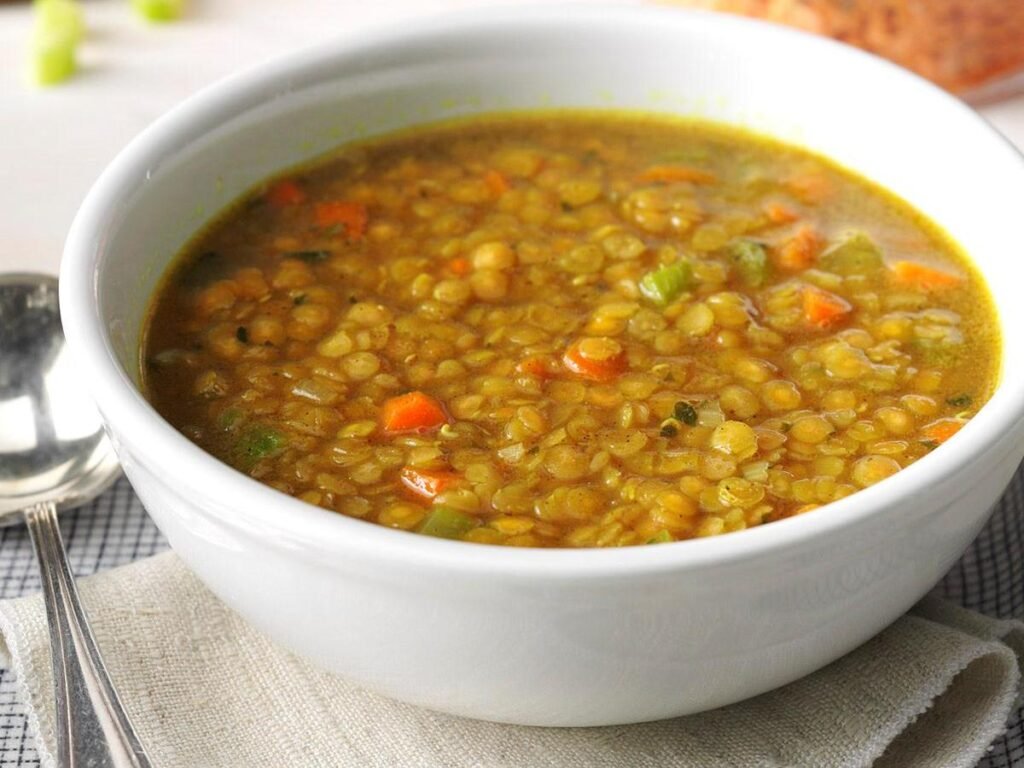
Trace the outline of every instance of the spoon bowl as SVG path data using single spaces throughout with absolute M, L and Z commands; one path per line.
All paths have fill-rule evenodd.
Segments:
M 46 275 L 16 274 L 0 276 L 0 393 L 0 526 L 22 523 L 21 510 L 39 502 L 52 501 L 60 510 L 83 505 L 111 485 L 121 472 L 92 401 L 79 382 L 64 341 L 57 301 L 57 279 Z
M 0 526 L 23 522 L 28 526 L 40 566 L 43 598 L 46 606 L 56 694 L 58 765 L 72 768 L 79 765 L 94 768 L 147 768 L 149 761 L 108 676 L 82 607 L 57 522 L 57 511 L 85 504 L 108 487 L 120 474 L 119 465 L 94 406 L 83 388 L 67 350 L 59 314 L 57 279 L 46 275 L 14 274 L 0 277 L 0 518 Z

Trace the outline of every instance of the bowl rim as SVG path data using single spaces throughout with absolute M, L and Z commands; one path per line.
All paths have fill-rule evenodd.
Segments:
M 935 452 L 880 483 L 810 513 L 738 532 L 650 547 L 554 549 L 475 545 L 409 533 L 351 518 L 297 500 L 228 467 L 180 434 L 151 406 L 120 365 L 99 312 L 100 269 L 105 243 L 104 230 L 122 198 L 121 192 L 153 166 L 152 158 L 197 139 L 191 134 L 219 114 L 226 116 L 274 83 L 285 91 L 314 82 L 316 68 L 337 58 L 386 49 L 443 35 L 534 24 L 642 25 L 657 19 L 659 26 L 700 27 L 704 34 L 754 34 L 822 56 L 823 66 L 842 61 L 877 72 L 975 126 L 989 141 L 1002 142 L 1024 181 L 1024 156 L 970 107 L 919 76 L 859 49 L 783 26 L 734 16 L 686 9 L 581 3 L 545 5 L 488 7 L 441 13 L 360 31 L 358 40 L 344 37 L 278 56 L 216 81 L 174 107 L 134 138 L 109 164 L 86 195 L 67 236 L 60 274 L 60 301 L 68 340 L 111 433 L 149 470 L 170 464 L 206 501 L 204 512 L 223 523 L 264 537 L 271 531 L 286 546 L 302 545 L 312 555 L 360 551 L 381 558 L 461 572 L 500 573 L 528 578 L 583 578 L 686 570 L 741 561 L 790 548 L 885 515 L 900 499 L 933 491 L 1000 448 L 1006 448 L 1024 420 L 1024 389 L 1002 377 L 992 397 L 954 438 Z M 968 492 L 970 485 L 948 486 L 953 497 Z M 329 79 L 344 78 L 344 69 L 329 70 Z M 1007 349 L 1005 332 L 1002 346 L 1004 361 Z

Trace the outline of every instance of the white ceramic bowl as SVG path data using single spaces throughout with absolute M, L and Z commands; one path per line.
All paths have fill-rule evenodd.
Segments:
M 649 8 L 570 8 L 486 10 L 417 23 L 285 57 L 206 89 L 161 119 L 124 149 L 90 191 L 68 237 L 60 279 L 64 326 L 131 482 L 177 553 L 221 599 L 281 644 L 369 689 L 439 710 L 491 720 L 548 725 L 612 724 L 669 717 L 728 704 L 801 677 L 854 648 L 902 614 L 936 582 L 975 536 L 1024 454 L 1024 355 L 1019 344 L 1005 346 L 1002 383 L 991 402 L 949 443 L 893 478 L 817 512 L 740 533 L 655 547 L 576 551 L 527 550 L 463 544 L 395 531 L 339 516 L 284 496 L 221 464 L 182 437 L 155 412 L 137 390 L 139 329 L 152 291 L 172 256 L 208 218 L 266 175 L 319 154 L 347 139 L 414 123 L 483 111 L 554 106 L 615 107 L 698 115 L 744 125 L 813 148 L 882 183 L 943 224 L 972 255 L 990 282 L 1004 329 L 1024 327 L 1019 225 L 1024 176 L 1023 159 L 971 110 L 918 78 L 853 49 L 777 27 L 726 17 Z

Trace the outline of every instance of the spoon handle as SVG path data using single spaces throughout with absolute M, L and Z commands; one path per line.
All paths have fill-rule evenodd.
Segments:
M 51 657 L 56 688 L 57 756 L 60 768 L 148 768 L 152 765 L 112 685 L 88 624 L 68 561 L 57 520 L 56 506 L 51 502 L 43 502 L 24 509 L 24 514 L 39 562 L 42 578 L 42 589 L 49 626 Z

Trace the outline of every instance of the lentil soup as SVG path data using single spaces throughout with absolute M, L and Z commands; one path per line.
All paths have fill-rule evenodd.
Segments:
M 311 504 L 381 525 L 467 541 L 524 546 L 589 547 L 665 542 L 735 531 L 810 511 L 882 480 L 941 446 L 974 414 L 994 390 L 1000 357 L 997 323 L 983 280 L 951 241 L 912 208 L 876 186 L 806 151 L 724 126 L 643 115 L 562 112 L 481 118 L 425 128 L 352 146 L 253 190 L 187 245 L 155 296 L 143 346 L 143 384 L 156 409 L 191 440 L 240 471 Z

